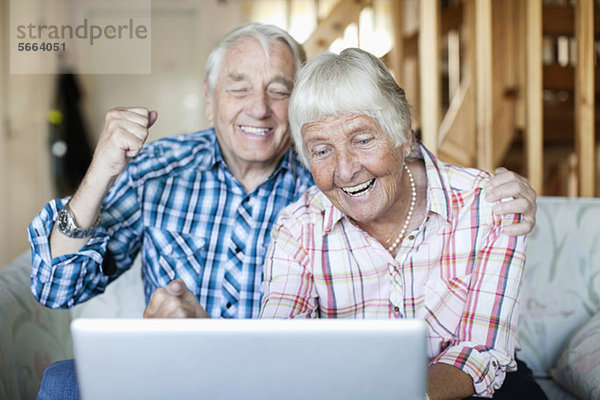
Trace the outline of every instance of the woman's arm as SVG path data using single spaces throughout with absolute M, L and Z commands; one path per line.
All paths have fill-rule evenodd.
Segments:
M 458 368 L 471 377 L 475 394 L 491 396 L 502 385 L 506 372 L 512 371 L 516 366 L 514 359 L 518 313 L 518 302 L 525 259 L 525 237 L 510 237 L 502 233 L 503 219 L 492 213 L 488 206 L 477 201 L 478 215 L 481 222 L 476 232 L 476 249 L 467 267 L 469 274 L 464 306 L 458 325 L 448 346 L 437 356 L 433 359 L 431 364 L 444 364 Z
M 300 229 L 293 219 L 286 216 L 284 210 L 272 230 L 271 239 L 265 260 L 264 269 L 264 295 L 262 300 L 260 318 L 317 318 L 317 296 L 313 278 L 308 268 L 309 258 L 295 234 L 301 234 Z

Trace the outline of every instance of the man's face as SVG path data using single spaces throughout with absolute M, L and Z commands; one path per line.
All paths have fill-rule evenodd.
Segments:
M 249 171 L 256 170 L 268 173 L 273 171 L 282 156 L 289 148 L 291 144 L 287 116 L 289 99 L 293 86 L 296 70 L 296 63 L 291 51 L 282 41 L 276 41 L 271 44 L 268 58 L 259 42 L 253 38 L 246 38 L 237 42 L 226 51 L 217 82 L 212 94 L 206 91 L 206 107 L 207 117 L 214 125 L 219 143 L 226 163 L 233 174 L 242 181 Z

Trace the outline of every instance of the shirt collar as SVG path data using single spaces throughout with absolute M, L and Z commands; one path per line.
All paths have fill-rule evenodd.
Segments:
M 205 141 L 206 149 L 205 156 L 200 158 L 198 166 L 198 170 L 207 170 L 215 166 L 220 162 L 225 162 L 222 158 L 221 152 L 216 138 L 216 134 L 214 128 L 208 128 L 209 133 L 205 136 L 208 140 L 208 145 Z
M 427 192 L 427 202 L 428 214 L 432 212 L 437 213 L 447 221 L 450 222 L 450 202 L 448 197 L 450 192 L 450 187 L 448 183 L 446 174 L 443 170 L 443 164 L 422 144 L 420 144 L 421 153 L 423 157 L 428 181 Z M 323 211 L 323 235 L 328 234 L 340 220 L 347 217 L 339 210 L 338 210 L 320 190 L 315 200 L 321 203 Z
M 347 218 L 340 210 L 336 208 L 326 196 L 320 191 L 318 190 L 317 199 L 323 201 L 324 208 L 323 215 L 323 227 L 322 231 L 324 236 L 331 232 L 334 226 L 343 218 Z

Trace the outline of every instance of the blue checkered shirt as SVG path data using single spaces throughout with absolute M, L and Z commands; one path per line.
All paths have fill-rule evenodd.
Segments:
M 130 267 L 141 248 L 143 281 L 147 303 L 156 288 L 165 286 L 175 278 L 182 279 L 211 317 L 258 318 L 262 293 L 263 261 L 270 238 L 270 231 L 280 210 L 296 199 L 313 184 L 310 174 L 301 164 L 296 154 L 290 149 L 272 175 L 249 194 L 228 169 L 222 157 L 213 128 L 195 133 L 162 139 L 148 145 L 132 160 L 104 199 L 101 215 L 101 222 L 94 235 L 77 253 L 51 258 L 48 239 L 58 212 L 68 199 L 51 200 L 29 225 L 29 235 L 33 260 L 31 286 L 34 296 L 44 305 L 54 308 L 69 308 L 104 291 L 107 285 Z M 232 242 L 232 234 L 244 222 L 246 243 L 238 261 L 230 255 L 238 253 L 241 249 Z M 225 287 L 227 274 L 237 277 L 239 282 L 234 300 Z M 251 217 L 241 222 L 240 210 Z M 108 249 L 112 257 L 105 258 Z

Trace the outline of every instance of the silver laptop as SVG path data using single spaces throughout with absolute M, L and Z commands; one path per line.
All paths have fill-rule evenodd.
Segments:
M 115 399 L 236 399 L 329 399 L 392 399 L 423 400 L 426 388 L 426 330 L 424 322 L 415 320 L 351 320 L 345 319 L 287 320 L 119 319 L 75 319 L 71 325 L 76 365 L 82 400 Z

